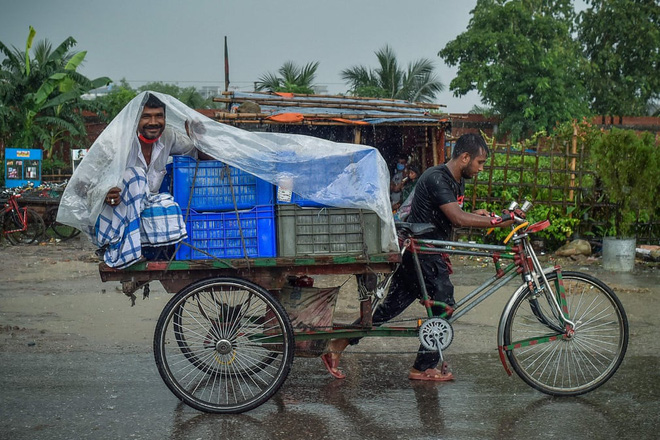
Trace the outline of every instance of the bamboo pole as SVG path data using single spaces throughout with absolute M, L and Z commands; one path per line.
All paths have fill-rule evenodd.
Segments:
M 431 126 L 430 130 L 431 134 L 431 142 L 433 157 L 433 166 L 437 166 L 439 163 L 439 157 L 437 149 L 437 142 L 435 134 L 435 128 Z
M 250 101 L 260 105 L 269 105 L 279 107 L 321 108 L 347 109 L 356 110 L 368 110 L 395 113 L 399 113 L 414 114 L 422 116 L 431 116 L 429 115 L 423 114 L 419 111 L 409 106 L 396 106 L 398 107 L 388 106 L 365 105 L 346 103 L 311 103 L 307 101 L 285 101 L 263 100 L 251 100 L 249 99 L 233 100 L 213 98 L 215 102 L 232 103 L 245 102 Z
M 336 99 L 363 101 L 381 101 L 390 102 L 394 104 L 399 104 L 405 106 L 417 106 L 421 108 L 432 108 L 437 109 L 445 107 L 447 106 L 444 104 L 438 104 L 414 102 L 409 104 L 403 104 L 400 99 L 386 98 L 377 98 L 352 96 L 338 95 L 305 94 L 304 94 L 292 94 L 295 99 L 295 97 L 306 98 L 313 98 Z M 276 97 L 271 99 L 287 100 L 293 98 L 287 98 L 276 95 L 270 92 L 263 92 L 253 91 L 249 94 L 260 94 L 265 96 Z M 234 96 L 234 91 L 222 92 L 222 95 L 229 96 Z M 242 99 L 253 100 L 252 98 L 234 98 L 235 100 Z M 224 98 L 214 98 L 214 101 L 219 100 Z
M 394 115 L 380 115 L 367 113 L 361 114 L 356 114 L 352 113 L 348 114 L 340 113 L 336 114 L 320 113 L 302 113 L 303 118 L 336 119 L 353 119 L 360 120 L 369 118 L 378 119 L 386 119 L 405 118 L 410 116 Z M 220 112 L 215 112 L 215 118 L 233 119 L 252 118 L 267 118 L 275 115 L 268 113 L 242 113 Z M 424 122 L 428 125 L 438 125 L 448 121 L 444 118 L 440 119 L 436 119 L 432 122 Z M 431 119 L 434 117 L 425 116 L 425 118 Z M 413 118 L 410 122 L 414 122 Z
M 354 143 L 357 144 L 361 144 L 362 133 L 360 127 L 355 127 L 354 130 Z
M 569 201 L 574 201 L 574 196 L 575 178 L 577 147 L 577 134 L 578 136 L 577 125 L 575 121 L 573 123 L 573 133 L 571 151 L 570 167 L 571 173 L 570 178 Z

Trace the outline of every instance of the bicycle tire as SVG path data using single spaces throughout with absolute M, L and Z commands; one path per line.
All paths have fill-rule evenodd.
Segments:
M 570 337 L 556 333 L 557 320 L 543 294 L 535 298 L 528 290 L 515 301 L 507 318 L 504 331 L 504 342 L 509 362 L 519 377 L 532 387 L 544 393 L 555 396 L 576 396 L 592 391 L 607 382 L 619 367 L 625 355 L 629 337 L 628 321 L 623 306 L 613 291 L 601 281 L 586 274 L 575 272 L 562 272 L 562 276 L 569 319 L 575 323 L 574 335 Z M 559 287 L 557 273 L 547 276 L 549 282 L 555 293 Z M 552 326 L 546 321 L 554 321 Z
M 30 208 L 27 208 L 26 220 L 27 224 L 27 229 L 24 231 L 6 232 L 17 229 L 22 229 L 22 221 L 18 216 L 19 214 L 14 211 L 6 213 L 3 219 L 3 224 L 4 234 L 12 245 L 25 244 L 31 244 L 40 238 L 45 231 L 45 226 L 42 217 L 34 210 Z
M 167 386 L 178 398 L 191 407 L 207 413 L 240 413 L 256 408 L 265 402 L 277 392 L 286 379 L 292 366 L 295 348 L 293 329 L 288 316 L 278 301 L 266 290 L 255 284 L 239 278 L 222 277 L 203 280 L 192 284 L 178 293 L 167 303 L 157 322 L 154 339 L 154 356 L 159 373 Z
M 51 229 L 55 235 L 59 238 L 63 240 L 67 240 L 75 237 L 80 234 L 80 230 L 70 226 L 60 223 L 56 221 L 58 210 L 58 206 L 54 206 L 49 208 L 46 212 L 43 217 L 46 229 Z

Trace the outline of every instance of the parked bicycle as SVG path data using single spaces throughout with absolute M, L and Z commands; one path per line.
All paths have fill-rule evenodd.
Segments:
M 33 209 L 26 207 L 20 207 L 18 203 L 21 193 L 5 189 L 4 194 L 8 198 L 3 209 L 2 214 L 1 222 L 3 230 L 3 234 L 12 245 L 23 244 L 29 244 L 38 240 L 45 233 L 45 226 L 42 217 Z
M 59 206 L 52 206 L 46 210 L 43 219 L 46 229 L 50 229 L 56 237 L 62 240 L 67 240 L 75 237 L 80 234 L 80 230 L 70 226 L 60 223 L 56 221 Z

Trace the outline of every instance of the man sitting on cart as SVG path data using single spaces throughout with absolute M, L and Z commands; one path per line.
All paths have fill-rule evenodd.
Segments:
M 490 150 L 481 136 L 473 134 L 465 134 L 458 139 L 453 150 L 451 159 L 447 163 L 427 169 L 419 179 L 415 189 L 410 213 L 406 221 L 412 223 L 432 223 L 435 227 L 433 232 L 427 234 L 422 238 L 440 240 L 451 240 L 453 227 L 492 228 L 490 213 L 482 208 L 471 213 L 463 211 L 465 180 L 472 178 L 482 171 Z M 421 292 L 412 255 L 405 251 L 400 268 L 394 274 L 389 292 L 384 300 L 376 309 L 373 316 L 373 325 L 381 325 L 402 313 L 410 304 L 421 297 Z M 432 300 L 443 302 L 450 306 L 454 306 L 454 287 L 449 278 L 452 268 L 447 254 L 418 254 L 428 294 Z M 453 376 L 445 361 L 438 370 L 440 355 L 437 351 L 427 352 L 422 345 L 409 372 L 409 380 L 446 381 L 452 380 Z M 335 339 L 330 342 L 327 353 L 321 357 L 330 374 L 339 379 L 346 377 L 338 368 L 340 355 L 346 347 L 358 343 L 360 339 Z M 435 306 L 432 311 L 436 317 L 444 311 Z M 512 221 L 499 223 L 500 228 L 510 226 Z
M 120 186 L 112 187 L 105 196 L 105 204 L 98 218 L 92 239 L 103 254 L 103 259 L 109 267 L 124 268 L 157 253 L 155 249 L 163 249 L 182 240 L 187 236 L 181 209 L 169 193 L 158 193 L 166 172 L 166 164 L 171 155 L 199 156 L 205 160 L 211 157 L 196 150 L 191 139 L 166 125 L 166 105 L 154 95 L 149 94 L 143 107 L 138 122 L 137 129 Z

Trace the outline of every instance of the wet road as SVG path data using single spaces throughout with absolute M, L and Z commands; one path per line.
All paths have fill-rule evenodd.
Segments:
M 601 388 L 584 396 L 573 398 L 550 398 L 530 388 L 515 376 L 507 377 L 495 353 L 455 354 L 450 357 L 457 381 L 441 384 L 408 381 L 406 374 L 412 355 L 346 354 L 342 367 L 349 376 L 344 382 L 330 378 L 317 358 L 297 358 L 289 377 L 278 394 L 259 408 L 241 415 L 210 415 L 200 413 L 178 402 L 160 379 L 150 354 L 75 353 L 0 355 L 2 398 L 0 404 L 0 438 L 7 439 L 336 439 L 528 439 L 537 437 L 571 439 L 656 439 L 660 428 L 660 376 L 657 356 L 628 356 L 615 376 Z
M 596 275 L 612 286 L 623 303 L 630 322 L 629 350 L 618 372 L 602 387 L 582 397 L 554 399 L 530 388 L 516 376 L 507 377 L 494 350 L 497 324 L 508 293 L 495 295 L 455 324 L 456 337 L 446 353 L 457 381 L 443 384 L 410 382 L 406 375 L 414 354 L 383 355 L 372 352 L 412 352 L 418 347 L 418 340 L 373 338 L 347 350 L 340 366 L 349 377 L 342 382 L 329 377 L 318 358 L 296 358 L 286 383 L 270 401 L 248 413 L 237 415 L 207 415 L 179 403 L 160 378 L 150 348 L 156 317 L 170 296 L 154 285 L 151 298 L 132 309 L 113 285 L 98 282 L 97 265 L 64 263 L 57 249 L 43 247 L 31 258 L 16 259 L 13 253 L 5 252 L 3 264 L 12 268 L 12 276 L 0 288 L 0 323 L 24 327 L 12 343 L 9 330 L 0 334 L 5 348 L 0 351 L 0 440 L 45 439 L 271 439 L 293 440 L 412 439 L 660 439 L 660 385 L 658 323 L 660 311 L 660 272 L 636 269 L 634 274 L 607 273 L 592 265 L 574 268 Z M 452 279 L 457 288 L 457 298 L 480 284 L 493 269 L 461 267 Z M 350 293 L 338 303 L 339 322 L 350 322 L 357 312 L 356 300 Z M 48 276 L 33 273 L 47 268 Z M 70 266 L 82 271 L 77 276 Z M 52 253 L 50 261 L 43 255 Z

